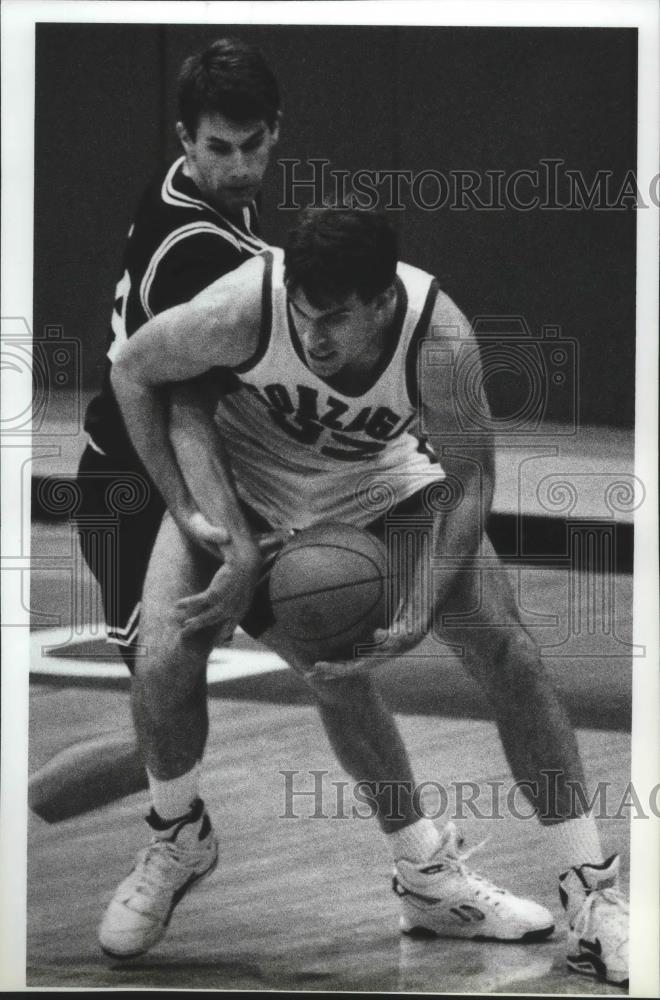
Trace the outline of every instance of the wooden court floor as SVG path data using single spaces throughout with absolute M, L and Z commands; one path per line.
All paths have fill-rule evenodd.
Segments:
M 397 901 L 390 889 L 390 858 L 374 819 L 345 818 L 354 802 L 347 789 L 342 808 L 335 783 L 344 780 L 311 706 L 213 699 L 210 706 L 212 734 L 202 788 L 220 837 L 221 862 L 217 872 L 179 905 L 166 938 L 145 958 L 122 964 L 106 959 L 97 947 L 95 931 L 102 908 L 145 840 L 145 800 L 140 794 L 53 826 L 31 815 L 29 827 L 28 931 L 28 986 L 107 988 L 156 987 L 213 989 L 559 993 L 617 993 L 564 971 L 564 935 L 554 869 L 544 851 L 537 822 L 513 818 L 501 798 L 501 819 L 483 820 L 470 815 L 460 822 L 469 845 L 491 838 L 471 863 L 494 881 L 541 901 L 557 915 L 557 929 L 551 941 L 527 946 L 456 941 L 421 941 L 400 936 L 397 927 Z M 493 723 L 418 716 L 401 716 L 399 722 L 415 763 L 417 781 L 437 782 L 449 791 L 445 821 L 458 805 L 454 789 L 458 781 L 511 781 Z M 56 718 L 70 738 L 105 731 L 110 732 L 129 721 L 126 693 L 35 685 L 32 691 L 33 731 L 43 735 L 32 763 L 48 757 L 59 741 L 47 735 L 47 720 Z M 598 774 L 605 756 L 614 795 L 625 787 L 629 766 L 629 734 L 580 729 L 579 737 L 588 775 Z M 619 850 L 628 868 L 627 818 L 600 822 L 605 851 Z M 297 818 L 285 818 L 285 771 L 296 771 L 294 790 L 312 790 L 314 770 L 324 772 L 320 796 L 292 799 Z M 443 804 L 431 785 L 427 811 L 438 812 Z M 480 812 L 493 814 L 492 798 L 485 792 Z M 319 802 L 326 818 L 312 818 Z
M 339 802 L 337 787 L 346 777 L 335 761 L 312 706 L 285 697 L 281 701 L 217 697 L 210 702 L 211 735 L 202 788 L 221 839 L 221 863 L 216 874 L 180 904 L 166 938 L 148 957 L 125 964 L 109 962 L 97 948 L 95 930 L 102 908 L 145 840 L 145 800 L 140 794 L 54 826 L 30 816 L 28 892 L 28 987 L 328 990 L 395 992 L 498 992 L 586 994 L 620 992 L 565 973 L 563 927 L 552 861 L 545 855 L 537 822 L 512 817 L 505 800 L 511 781 L 494 725 L 490 721 L 415 714 L 398 717 L 415 766 L 417 781 L 435 782 L 447 791 L 446 804 L 432 784 L 424 807 L 442 823 L 457 812 L 469 846 L 490 837 L 474 863 L 487 877 L 547 905 L 559 920 L 554 937 L 544 944 L 522 946 L 450 941 L 421 942 L 398 935 L 397 901 L 390 889 L 390 859 L 374 820 L 352 817 L 350 787 Z M 31 687 L 31 767 L 37 767 L 65 744 L 130 726 L 127 691 L 33 683 Z M 589 779 L 601 778 L 605 759 L 612 800 L 619 803 L 629 775 L 629 732 L 591 729 L 577 731 Z M 628 869 L 627 815 L 600 822 L 605 851 L 619 851 Z M 479 819 L 459 805 L 457 782 L 477 782 L 479 813 L 498 819 Z M 317 797 L 294 796 L 286 818 L 285 774 L 291 772 L 294 792 L 317 788 Z

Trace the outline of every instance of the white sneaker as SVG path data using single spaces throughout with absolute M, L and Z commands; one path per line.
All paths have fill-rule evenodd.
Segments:
M 568 918 L 567 963 L 570 970 L 616 985 L 628 987 L 629 906 L 619 890 L 619 857 L 614 855 L 600 865 L 586 865 L 572 868 L 560 876 L 560 897 Z
M 437 936 L 524 942 L 539 941 L 549 936 L 554 929 L 553 917 L 547 909 L 530 900 L 519 898 L 466 868 L 464 862 L 481 844 L 467 852 L 458 853 L 463 841 L 453 823 L 448 823 L 443 832 L 441 843 L 435 854 L 424 864 L 416 864 L 403 859 L 397 862 L 392 887 L 400 898 L 402 907 L 400 927 L 403 932 Z
M 99 929 L 99 941 L 105 953 L 118 958 L 129 958 L 142 954 L 155 945 L 164 935 L 175 906 L 194 884 L 213 871 L 217 863 L 218 845 L 202 800 L 197 799 L 190 813 L 173 824 L 167 825 L 152 811 L 146 820 L 155 832 L 150 845 L 138 855 L 135 866 L 128 876 L 119 886 L 105 913 Z

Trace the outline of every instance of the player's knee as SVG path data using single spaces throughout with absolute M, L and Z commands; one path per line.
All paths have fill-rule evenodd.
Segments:
M 141 670 L 136 670 L 131 691 L 133 711 L 136 719 L 148 724 L 148 731 L 153 738 L 155 733 L 168 731 L 185 714 L 190 712 L 192 706 L 197 706 L 197 711 L 202 710 L 207 698 L 206 679 L 206 665 L 203 661 L 195 662 L 170 657 L 166 658 L 144 659 Z
M 463 641 L 468 667 L 481 681 L 494 686 L 496 690 L 524 685 L 526 687 L 544 674 L 544 670 L 537 646 L 526 631 L 520 628 L 503 628 L 473 629 L 473 634 Z
M 186 636 L 177 624 L 165 628 L 159 633 L 150 631 L 139 639 L 139 651 L 134 660 L 134 675 L 143 681 L 154 685 L 171 683 L 172 678 L 189 677 L 205 671 L 208 658 L 213 647 L 213 635 L 207 630 Z
M 520 716 L 536 710 L 537 705 L 546 704 L 547 696 L 553 688 L 553 683 L 539 656 L 520 658 L 513 658 L 505 663 L 499 671 L 490 678 L 487 687 L 491 702 L 499 716 Z
M 320 704 L 353 713 L 358 709 L 363 710 L 376 696 L 371 676 L 364 674 L 360 674 L 342 678 L 325 680 L 306 678 L 312 688 L 317 699 Z

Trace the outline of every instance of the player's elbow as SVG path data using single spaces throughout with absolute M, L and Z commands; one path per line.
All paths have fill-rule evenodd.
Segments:
M 137 383 L 146 385 L 150 384 L 150 371 L 155 365 L 157 354 L 152 345 L 150 351 L 144 349 L 149 339 L 148 335 L 153 322 L 151 319 L 129 338 L 114 352 L 110 374 L 111 383 L 115 390 L 127 382 Z
M 115 391 L 125 382 L 128 370 L 125 347 L 121 347 L 114 355 L 110 372 L 110 379 L 112 386 Z
M 131 345 L 127 343 L 117 353 L 113 361 L 110 371 L 110 379 L 112 388 L 119 405 L 123 406 L 125 400 L 135 395 L 136 391 L 141 392 L 150 386 L 149 378 L 143 368 L 140 357 L 131 349 Z
M 126 387 L 130 382 L 135 381 L 135 366 L 131 365 L 131 352 L 126 344 L 117 352 L 113 360 L 110 372 L 110 379 L 112 387 L 117 397 L 121 398 Z

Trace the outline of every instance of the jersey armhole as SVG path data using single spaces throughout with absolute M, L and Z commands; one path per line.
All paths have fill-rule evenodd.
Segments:
M 232 369 L 235 373 L 244 374 L 256 366 L 262 359 L 266 353 L 270 339 L 272 327 L 272 287 L 273 253 L 268 250 L 262 252 L 265 264 L 262 284 L 261 305 L 261 320 L 257 346 L 254 354 L 248 359 Z
M 432 279 L 420 317 L 411 337 L 406 358 L 406 384 L 409 400 L 417 412 L 419 404 L 419 352 L 421 343 L 429 331 L 429 325 L 439 290 L 436 279 Z

